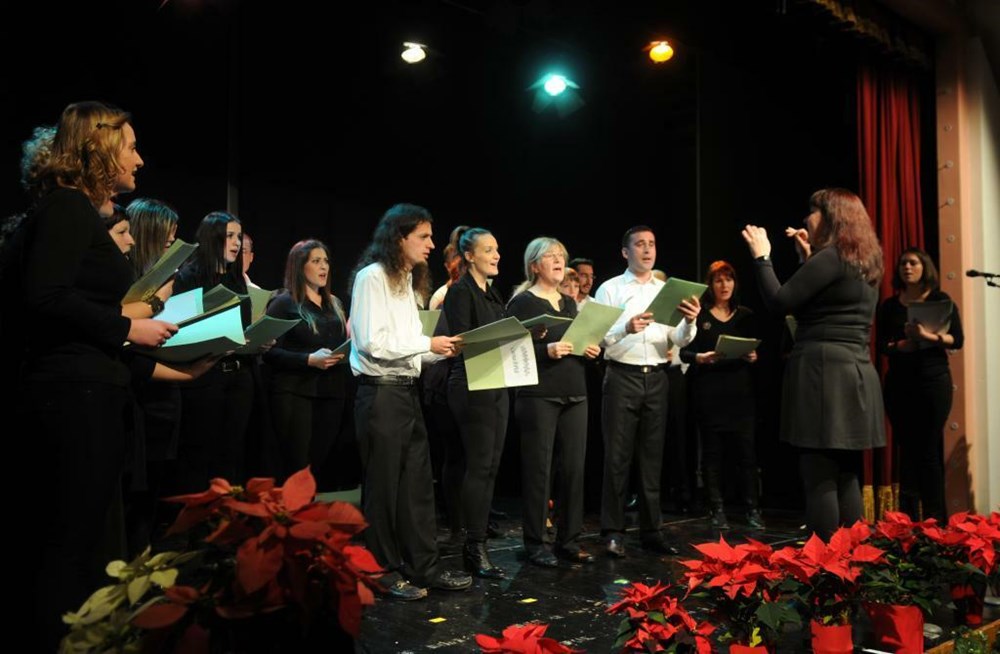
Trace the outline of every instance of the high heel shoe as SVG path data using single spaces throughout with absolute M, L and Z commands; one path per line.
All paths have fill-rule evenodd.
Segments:
M 463 561 L 466 571 L 477 577 L 489 579 L 506 579 L 506 572 L 501 568 L 496 566 L 490 561 L 485 542 L 466 541 L 463 551 Z

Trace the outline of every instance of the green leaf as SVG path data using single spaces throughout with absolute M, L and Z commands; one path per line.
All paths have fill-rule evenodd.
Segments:
M 650 611 L 647 615 L 648 618 L 654 622 L 661 624 L 666 624 L 666 619 L 661 611 Z
M 127 566 L 126 562 L 121 560 L 116 560 L 108 563 L 105 569 L 108 576 L 116 579 L 120 578 L 120 574 Z
M 178 570 L 174 568 L 163 570 L 157 570 L 150 575 L 150 580 L 161 588 L 170 588 L 175 584 L 178 574 Z
M 150 577 L 147 575 L 143 575 L 132 580 L 128 585 L 128 594 L 129 604 L 133 605 L 141 599 L 149 589 L 151 585 Z

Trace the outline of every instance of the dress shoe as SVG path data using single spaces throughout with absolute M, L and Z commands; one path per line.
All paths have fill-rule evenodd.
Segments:
M 710 512 L 710 517 L 711 527 L 714 529 L 723 530 L 727 530 L 730 528 L 723 508 L 720 506 L 713 508 Z
M 437 590 L 457 591 L 467 589 L 471 586 L 473 581 L 471 576 L 462 572 L 447 570 L 440 573 L 435 580 L 429 584 L 430 588 Z
M 550 551 L 544 548 L 539 548 L 529 553 L 528 560 L 533 564 L 542 567 L 554 568 L 558 566 L 558 561 L 555 555 Z
M 393 599 L 404 601 L 412 601 L 422 599 L 427 596 L 427 589 L 416 586 L 405 579 L 400 578 L 393 583 L 385 588 L 386 595 Z
M 487 526 L 487 537 L 496 539 L 497 538 L 505 538 L 507 535 L 506 531 L 499 525 L 496 521 L 490 520 Z
M 759 509 L 754 508 L 748 512 L 746 517 L 747 525 L 752 529 L 761 530 L 765 529 L 765 524 Z
M 559 558 L 572 563 L 583 564 L 590 564 L 595 562 L 595 557 L 589 552 L 580 547 L 557 547 L 554 554 Z
M 677 548 L 669 544 L 661 537 L 650 537 L 642 539 L 641 544 L 643 549 L 660 554 L 671 555 L 677 555 L 681 552 Z
M 634 511 L 638 510 L 638 498 L 637 494 L 631 494 L 629 498 L 626 503 L 625 508 L 626 511 Z
M 614 536 L 607 539 L 606 546 L 606 551 L 608 555 L 618 558 L 624 558 L 626 555 L 625 547 L 621 536 Z
M 481 542 L 467 541 L 463 550 L 463 561 L 466 571 L 477 577 L 489 579 L 502 579 L 506 578 L 506 574 L 504 570 L 496 566 L 490 561 L 485 542 Z

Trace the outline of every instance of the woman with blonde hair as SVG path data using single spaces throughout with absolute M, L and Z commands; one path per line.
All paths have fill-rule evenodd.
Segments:
M 879 379 L 869 356 L 870 333 L 878 299 L 878 285 L 883 273 L 883 253 L 862 200 L 850 191 L 835 188 L 818 191 L 811 196 L 803 228 L 788 228 L 785 233 L 794 241 L 804 263 L 784 284 L 779 283 L 770 259 L 771 245 L 763 228 L 747 224 L 742 234 L 755 260 L 756 275 L 764 303 L 776 315 L 794 314 L 797 324 L 794 346 L 786 365 L 783 385 L 780 438 L 799 449 L 799 468 L 805 489 L 807 527 L 826 540 L 840 525 L 850 525 L 862 517 L 860 482 L 863 450 L 885 446 L 882 397 Z
M 544 567 L 557 567 L 557 557 L 575 563 L 592 563 L 595 558 L 578 543 L 583 521 L 584 483 L 588 409 L 584 365 L 584 358 L 595 359 L 600 352 L 599 344 L 591 344 L 582 352 L 574 352 L 572 344 L 561 340 L 569 322 L 550 328 L 534 341 L 539 385 L 518 388 L 515 402 L 515 415 L 521 434 L 524 545 L 530 563 Z M 566 272 L 567 251 L 561 242 L 551 237 L 539 237 L 529 242 L 524 255 L 525 281 L 518 287 L 508 306 L 508 313 L 522 321 L 546 314 L 572 319 L 578 314 L 575 296 L 559 291 Z M 557 532 L 554 547 L 545 538 L 552 458 L 558 450 L 558 486 L 554 489 Z
M 124 411 L 129 400 L 129 368 L 120 360 L 125 341 L 155 348 L 176 332 L 176 325 L 153 319 L 132 319 L 122 315 L 121 301 L 133 279 L 129 263 L 109 234 L 101 215 L 111 215 L 113 195 L 135 190 L 135 174 L 142 165 L 129 113 L 98 102 L 79 102 L 66 107 L 57 126 L 50 153 L 33 173 L 31 189 L 38 197 L 27 220 L 21 273 L 23 300 L 32 317 L 33 329 L 26 332 L 27 353 L 21 378 L 24 397 L 21 424 L 32 425 L 30 442 L 38 455 L 29 459 L 48 469 L 47 482 L 36 487 L 38 505 L 49 507 L 37 531 L 31 531 L 37 537 L 36 633 L 51 640 L 42 647 L 52 652 L 63 629 L 59 615 L 78 606 L 101 581 L 102 531 L 124 463 L 125 445 Z

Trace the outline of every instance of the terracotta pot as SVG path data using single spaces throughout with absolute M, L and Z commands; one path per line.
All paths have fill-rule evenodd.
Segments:
M 980 627 L 983 623 L 984 598 L 986 589 L 985 584 L 956 584 L 951 587 L 951 596 L 956 606 L 955 619 L 957 624 L 972 627 Z
M 868 603 L 864 606 L 871 619 L 877 643 L 886 649 L 902 654 L 921 654 L 924 650 L 924 641 L 923 632 L 924 616 L 919 606 L 905 606 Z
M 843 654 L 853 652 L 853 632 L 851 624 L 841 625 L 825 625 L 813 619 L 810 623 L 812 638 L 812 650 L 817 654 Z

